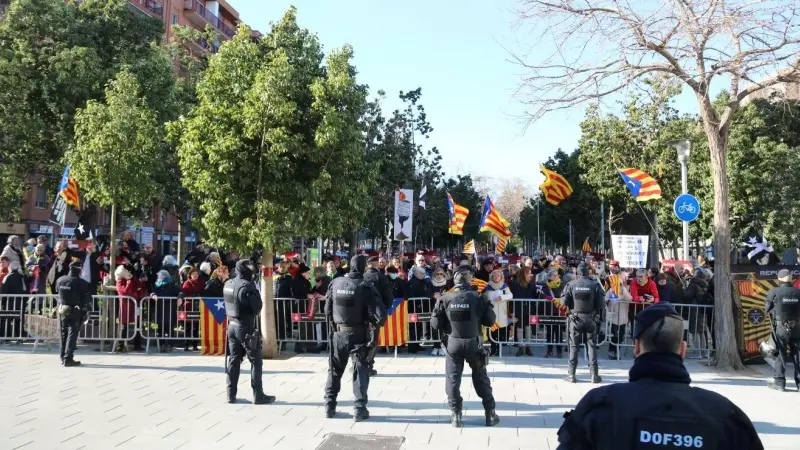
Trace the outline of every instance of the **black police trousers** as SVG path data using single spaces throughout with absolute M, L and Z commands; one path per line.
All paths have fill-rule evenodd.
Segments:
M 478 355 L 484 351 L 478 338 L 460 338 L 448 337 L 446 348 L 446 384 L 445 388 L 451 410 L 456 411 L 461 411 L 463 402 L 460 389 L 465 360 L 472 370 L 472 383 L 477 394 L 481 399 L 485 410 L 495 410 L 495 402 L 486 368 Z
M 260 348 L 249 348 L 246 342 L 245 336 L 256 332 L 254 324 L 250 324 L 246 325 L 238 321 L 229 320 L 227 331 L 227 351 L 228 353 L 226 370 L 227 380 L 227 393 L 230 398 L 236 397 L 241 363 L 246 355 L 251 365 L 251 386 L 255 397 L 263 392 L 262 379 L 262 368 L 263 364 L 261 350 Z
M 373 370 L 378 347 L 377 345 L 378 341 L 378 330 L 372 330 L 368 332 L 369 346 L 367 357 L 368 372 L 369 371 Z
M 568 367 L 569 373 L 574 373 L 577 367 L 578 353 L 578 347 L 582 336 L 586 336 L 584 342 L 586 346 L 588 354 L 588 365 L 590 369 L 597 369 L 598 365 L 597 360 L 597 327 L 593 314 L 577 314 L 573 313 L 567 318 L 568 326 L 568 336 L 569 352 Z
M 69 360 L 73 360 L 73 355 L 76 348 L 77 339 L 79 334 L 82 323 L 82 314 L 81 310 L 71 307 L 68 313 L 60 316 L 60 330 L 61 340 L 60 357 L 62 362 Z
M 785 360 L 788 355 L 793 362 L 795 374 L 794 375 L 795 383 L 800 387 L 800 338 L 797 332 L 793 333 L 780 323 L 775 331 L 776 347 L 779 351 L 779 355 L 776 358 L 774 365 L 774 377 L 777 379 L 784 379 L 785 375 L 786 365 Z M 789 350 L 789 355 L 786 351 L 787 347 Z M 794 326 L 800 326 L 799 324 Z
M 353 359 L 353 373 L 352 380 L 354 397 L 354 406 L 356 410 L 366 409 L 368 401 L 369 371 L 368 365 L 367 330 L 364 326 L 364 330 L 352 333 L 334 332 L 331 338 L 332 343 L 329 356 L 329 370 L 325 390 L 325 408 L 336 408 L 338 394 L 341 388 L 341 380 L 347 365 L 348 357 Z

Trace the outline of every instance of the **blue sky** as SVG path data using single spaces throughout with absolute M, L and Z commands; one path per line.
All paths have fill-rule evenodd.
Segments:
M 276 21 L 291 4 L 297 6 L 299 24 L 317 33 L 326 51 L 346 43 L 353 45 L 360 82 L 369 84 L 373 92 L 382 89 L 388 93 L 384 111 L 391 111 L 400 106 L 397 92 L 422 87 L 422 100 L 434 130 L 429 142 L 442 150 L 444 169 L 448 175 L 469 173 L 499 178 L 518 177 L 533 185 L 539 184 L 538 164 L 554 153 L 559 147 L 570 150 L 577 144 L 583 108 L 550 114 L 525 130 L 518 118 L 523 106 L 512 97 L 522 75 L 521 69 L 510 61 L 506 48 L 518 49 L 515 43 L 521 37 L 514 30 L 514 0 L 464 0 L 457 2 L 409 0 L 398 2 L 367 0 L 231 0 L 242 20 L 253 28 L 266 32 L 271 21 Z

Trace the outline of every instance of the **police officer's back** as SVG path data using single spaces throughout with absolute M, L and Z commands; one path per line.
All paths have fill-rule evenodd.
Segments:
M 481 326 L 489 327 L 495 323 L 496 317 L 491 304 L 470 288 L 470 284 L 473 274 L 469 267 L 459 267 L 454 275 L 454 289 L 439 298 L 435 306 L 431 320 L 431 327 L 446 334 L 443 344 L 446 349 L 446 391 L 451 411 L 451 424 L 456 427 L 462 426 L 462 409 L 463 399 L 460 393 L 460 386 L 465 360 L 473 371 L 472 379 L 474 387 L 484 406 L 486 426 L 494 426 L 500 421 L 495 412 L 495 402 L 486 368 L 488 356 L 483 348 Z
M 79 261 L 74 261 L 69 264 L 69 273 L 56 280 L 55 286 L 58 293 L 59 301 L 58 314 L 61 326 L 61 346 L 60 355 L 62 364 L 67 367 L 80 365 L 80 361 L 75 361 L 73 357 L 80 328 L 85 314 L 87 314 L 90 308 L 92 297 L 91 285 L 85 280 L 80 277 L 82 265 Z
M 795 369 L 794 378 L 796 386 L 800 391 L 800 356 L 797 351 L 800 346 L 800 289 L 792 287 L 792 273 L 787 269 L 781 269 L 778 274 L 779 286 L 770 290 L 765 298 L 765 309 L 770 315 L 773 329 L 772 342 L 768 348 L 762 345 L 761 349 L 764 356 L 774 369 L 774 378 L 767 384 L 770 388 L 781 391 L 785 390 L 785 366 L 786 348 L 789 347 L 789 352 Z
M 592 383 L 598 383 L 602 381 L 598 373 L 597 352 L 596 344 L 598 331 L 597 326 L 598 319 L 605 307 L 604 294 L 602 288 L 595 278 L 589 278 L 589 266 L 582 262 L 577 268 L 578 278 L 569 283 L 562 294 L 565 306 L 569 309 L 568 326 L 569 360 L 566 381 L 576 383 L 575 372 L 577 367 L 578 345 L 581 336 L 586 336 L 585 343 L 587 349 Z
M 337 278 L 332 281 L 326 295 L 325 310 L 326 317 L 333 326 L 331 341 L 328 379 L 325 388 L 325 413 L 327 418 L 333 418 L 336 412 L 337 398 L 348 359 L 353 356 L 355 374 L 353 378 L 354 404 L 355 409 L 354 416 L 355 421 L 362 421 L 369 418 L 367 407 L 367 393 L 369 384 L 368 361 L 369 344 L 368 333 L 370 324 L 376 328 L 380 328 L 386 320 L 386 313 L 379 293 L 372 284 L 364 280 L 366 257 L 362 255 L 352 257 L 350 264 L 350 272 L 344 277 Z
M 614 384 L 593 389 L 584 396 L 573 411 L 565 415 L 565 420 L 558 432 L 559 450 L 583 449 L 636 450 L 674 448 L 701 448 L 705 450 L 762 450 L 763 446 L 749 418 L 735 405 L 724 397 L 714 392 L 690 386 L 691 379 L 682 361 L 686 351 L 686 344 L 683 340 L 683 319 L 670 304 L 664 303 L 648 307 L 636 315 L 634 327 L 634 353 L 636 359 L 629 373 L 630 382 Z
M 250 259 L 237 261 L 235 269 L 236 277 L 229 279 L 224 286 L 223 291 L 226 314 L 228 318 L 227 339 L 227 346 L 226 351 L 228 356 L 226 368 L 227 398 L 228 403 L 235 403 L 242 359 L 246 356 L 251 364 L 251 385 L 254 396 L 253 404 L 268 404 L 275 401 L 275 396 L 264 395 L 262 383 L 262 372 L 261 335 L 256 325 L 257 317 L 262 308 L 262 302 L 258 291 L 253 281 L 255 272 L 254 264 Z

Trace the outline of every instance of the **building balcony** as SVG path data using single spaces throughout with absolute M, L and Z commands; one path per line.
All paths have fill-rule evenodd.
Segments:
M 234 28 L 228 24 L 211 12 L 206 9 L 205 5 L 197 0 L 184 0 L 184 8 L 187 18 L 195 25 L 201 29 L 205 29 L 205 24 L 210 24 L 218 30 L 226 38 L 230 38 L 234 36 L 235 32 Z
M 130 8 L 137 11 L 156 18 L 163 20 L 164 9 L 162 3 L 156 0 L 129 0 L 128 3 Z

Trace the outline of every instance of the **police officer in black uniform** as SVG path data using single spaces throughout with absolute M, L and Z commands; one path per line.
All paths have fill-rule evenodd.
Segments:
M 581 337 L 585 336 L 584 342 L 587 348 L 591 378 L 592 383 L 599 383 L 603 380 L 598 374 L 597 351 L 597 341 L 598 329 L 597 324 L 605 306 L 604 293 L 599 283 L 594 279 L 589 277 L 589 266 L 582 262 L 577 269 L 578 278 L 568 284 L 563 293 L 564 304 L 570 311 L 567 319 L 569 351 L 568 373 L 565 380 L 572 383 L 576 382 L 575 374 L 577 366 L 578 352 L 578 344 Z
M 388 278 L 382 273 L 378 267 L 379 259 L 376 255 L 367 259 L 367 267 L 363 277 L 365 281 L 369 282 L 377 289 L 385 308 L 390 308 L 393 302 L 392 290 Z M 378 373 L 374 368 L 375 357 L 377 352 L 377 330 L 371 327 L 370 334 L 370 350 L 368 356 L 368 362 L 369 376 L 374 376 Z
M 66 367 L 80 366 L 80 361 L 75 361 L 73 356 L 81 326 L 92 302 L 91 285 L 85 280 L 80 277 L 82 266 L 80 261 L 74 261 L 69 264 L 69 274 L 60 277 L 55 284 L 59 299 L 58 314 L 60 321 L 61 343 L 60 356 L 62 365 Z
M 463 266 L 457 269 L 453 277 L 455 286 L 452 291 L 440 297 L 435 306 L 431 320 L 431 327 L 435 330 L 439 330 L 443 336 L 443 347 L 446 351 L 446 391 L 451 411 L 451 424 L 455 427 L 462 427 L 462 398 L 460 394 L 461 379 L 465 360 L 471 368 L 473 385 L 477 394 L 481 398 L 485 413 L 485 426 L 493 426 L 500 422 L 495 410 L 495 402 L 486 368 L 488 361 L 488 355 L 483 347 L 481 325 L 488 327 L 495 323 L 496 316 L 490 302 L 484 299 L 476 292 L 472 290 L 470 284 L 474 273 L 469 267 Z
M 336 411 L 337 399 L 348 358 L 352 358 L 354 366 L 353 389 L 355 397 L 354 406 L 354 420 L 358 422 L 366 420 L 370 417 L 367 409 L 369 378 L 367 356 L 369 352 L 369 329 L 370 325 L 378 329 L 383 325 L 386 319 L 386 312 L 377 289 L 363 278 L 367 259 L 364 255 L 356 255 L 350 261 L 350 272 L 344 277 L 335 278 L 331 283 L 326 295 L 325 314 L 329 324 L 332 324 L 330 348 L 329 372 L 325 388 L 325 413 L 327 418 L 334 418 Z
M 618 450 L 636 450 L 678 448 L 713 450 L 763 450 L 763 446 L 751 421 L 736 405 L 718 393 L 690 386 L 691 379 L 683 363 L 687 345 L 683 338 L 683 319 L 669 303 L 659 303 L 644 309 L 634 319 L 634 363 L 629 372 L 629 382 L 613 384 L 593 389 L 582 398 L 574 410 L 564 414 L 565 419 L 558 432 L 559 450 L 609 449 Z
M 257 317 L 262 308 L 262 300 L 253 280 L 255 272 L 255 266 L 251 259 L 244 259 L 237 262 L 235 268 L 235 277 L 228 280 L 224 286 L 223 293 L 228 320 L 227 335 L 227 363 L 226 367 L 227 385 L 227 403 L 235 403 L 241 362 L 246 355 L 251 365 L 251 386 L 253 390 L 254 398 L 253 403 L 258 405 L 271 403 L 275 401 L 276 397 L 267 395 L 263 392 L 262 377 L 261 333 L 256 325 Z
M 779 286 L 770 290 L 766 296 L 765 309 L 770 315 L 773 328 L 773 336 L 774 346 L 767 349 L 762 345 L 762 352 L 767 360 L 772 363 L 774 370 L 774 379 L 767 384 L 769 388 L 781 391 L 785 390 L 785 361 L 787 347 L 794 366 L 794 378 L 796 386 L 800 391 L 800 357 L 798 353 L 800 346 L 800 290 L 792 287 L 792 272 L 786 269 L 781 269 L 778 274 Z

